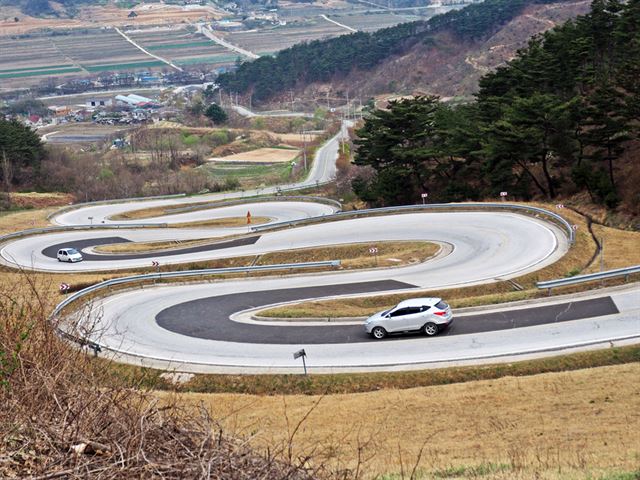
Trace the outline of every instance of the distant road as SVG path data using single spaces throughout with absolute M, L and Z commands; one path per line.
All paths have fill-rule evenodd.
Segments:
M 338 22 L 332 19 L 331 19 L 324 14 L 321 15 L 321 17 L 327 21 L 347 30 L 353 32 L 358 32 L 358 30 L 341 23 Z
M 157 55 L 151 53 L 138 44 L 133 40 L 129 37 L 117 27 L 113 27 L 123 38 L 147 55 L 152 57 L 164 63 L 181 72 L 184 70 L 170 61 L 163 58 Z
M 232 105 L 231 108 L 238 113 L 243 116 L 248 118 L 259 117 L 313 117 L 314 114 L 309 112 L 301 112 L 279 111 L 253 112 L 245 107 L 238 105 Z
M 202 25 L 198 25 L 198 30 L 208 38 L 214 42 L 228 49 L 252 59 L 260 58 L 260 56 L 254 53 L 232 44 L 221 38 L 215 35 L 213 31 L 208 27 Z

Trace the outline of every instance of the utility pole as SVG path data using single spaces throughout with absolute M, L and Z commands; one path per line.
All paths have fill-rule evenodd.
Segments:
M 346 118 L 349 118 L 350 110 L 349 96 L 349 92 L 347 90 L 346 95 L 347 104 L 346 107 Z
M 302 133 L 303 145 L 303 154 L 304 170 L 306 174 L 307 168 L 307 164 L 306 145 L 306 138 L 305 131 L 304 129 L 300 132 Z

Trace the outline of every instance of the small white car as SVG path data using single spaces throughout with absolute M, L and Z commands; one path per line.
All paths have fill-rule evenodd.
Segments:
M 82 254 L 74 248 L 63 248 L 58 250 L 57 257 L 58 261 L 63 262 L 69 262 L 73 263 L 75 262 L 79 262 L 83 260 Z
M 406 300 L 391 309 L 377 313 L 368 318 L 365 323 L 365 331 L 376 339 L 381 339 L 392 333 L 416 332 L 421 331 L 428 336 L 433 336 L 448 327 L 454 321 L 450 306 L 440 298 L 419 298 Z

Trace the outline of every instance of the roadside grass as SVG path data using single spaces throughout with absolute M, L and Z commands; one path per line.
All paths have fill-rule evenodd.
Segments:
M 626 267 L 632 265 L 640 265 L 640 232 L 633 232 L 606 227 L 601 225 L 593 224 L 592 227 L 594 233 L 599 241 L 604 240 L 604 247 L 602 257 L 604 270 Z M 601 264 L 601 259 L 599 255 L 591 266 L 584 273 L 596 272 L 599 271 Z
M 440 249 L 439 245 L 429 242 L 390 242 L 376 242 L 377 254 L 370 253 L 371 243 L 359 243 L 308 249 L 294 249 L 261 255 L 255 265 L 264 265 L 293 262 L 291 263 L 322 261 L 341 259 L 341 269 L 375 268 L 380 267 L 402 266 L 426 261 L 437 253 Z
M 59 209 L 56 207 L 35 210 L 31 209 L 27 209 L 19 211 L 0 212 L 0 233 L 2 235 L 35 228 L 41 228 L 51 226 L 51 224 L 47 218 L 47 215 L 54 212 Z
M 311 396 L 354 394 L 393 390 L 400 390 L 487 381 L 503 378 L 519 378 L 554 372 L 570 372 L 599 367 L 632 364 L 640 365 L 640 345 L 626 346 L 572 353 L 529 360 L 473 366 L 450 367 L 422 370 L 361 373 L 346 373 L 303 375 L 301 370 L 300 374 L 265 374 L 261 375 L 241 374 L 195 374 L 189 381 L 174 384 L 160 375 L 165 371 L 112 362 L 104 358 L 94 359 L 114 369 L 118 376 L 132 379 L 149 388 L 187 393 L 221 393 L 264 396 L 294 395 Z
M 130 275 L 161 272 L 182 271 L 262 265 L 271 265 L 285 263 L 297 263 L 334 260 L 341 258 L 345 260 L 339 269 L 369 268 L 373 266 L 367 245 L 360 244 L 330 246 L 319 248 L 300 249 L 239 257 L 225 258 L 179 265 L 166 264 L 161 266 L 117 271 L 107 271 L 99 273 L 87 274 L 77 272 L 61 273 L 42 273 L 37 275 L 43 275 L 50 279 L 50 292 L 55 293 L 62 282 L 69 284 L 71 288 L 68 292 L 74 292 L 105 280 Z M 381 264 L 388 258 L 401 261 L 393 265 L 402 265 L 422 259 L 438 251 L 439 246 L 428 242 L 384 242 L 379 244 L 380 253 L 379 260 Z M 243 272 L 213 275 L 202 277 L 191 281 L 212 281 L 237 278 L 253 278 L 296 273 L 295 270 L 284 269 L 274 272 Z M 210 239 L 181 243 L 162 242 L 141 244 L 133 243 L 131 248 L 139 250 L 126 250 L 127 253 L 164 250 L 168 247 L 181 248 L 196 245 L 198 241 L 202 244 L 212 243 Z M 184 278 L 156 280 L 137 282 L 137 287 L 161 284 L 180 284 L 190 281 Z M 133 288 L 131 284 L 122 285 L 110 288 L 104 292 L 111 295 L 117 291 Z M 326 271 L 330 266 L 304 269 L 304 274 Z M 125 253 L 119 246 L 126 248 L 128 244 L 112 244 L 117 248 L 109 253 Z M 4 269 L 15 275 L 20 275 L 16 270 Z M 88 299 L 105 294 L 98 293 L 85 299 Z
M 276 181 L 287 180 L 290 169 L 290 165 L 286 164 L 278 164 L 266 165 L 262 164 L 244 165 L 232 165 L 208 164 L 197 168 L 204 170 L 212 176 L 221 178 L 223 180 L 229 178 L 235 178 L 256 184 L 270 185 Z
M 247 219 L 246 217 L 225 217 L 225 218 L 188 222 L 177 223 L 169 225 L 169 228 L 178 228 L 201 227 L 237 227 L 248 226 Z M 268 222 L 272 219 L 268 217 L 252 216 L 250 225 L 260 225 Z
M 305 377 L 289 376 L 289 383 L 284 385 L 272 377 L 259 380 L 272 395 L 239 393 L 200 394 L 184 393 L 178 395 L 181 404 L 195 408 L 205 404 L 223 423 L 224 428 L 251 439 L 249 444 L 263 451 L 280 445 L 294 437 L 294 455 L 301 456 L 313 451 L 352 471 L 359 467 L 363 478 L 414 479 L 547 479 L 551 480 L 588 479 L 636 479 L 638 470 L 640 413 L 638 347 L 625 347 L 502 366 L 469 367 L 479 375 L 461 384 L 449 376 L 438 384 L 422 385 L 438 378 L 441 370 L 381 374 L 391 382 L 377 384 L 366 393 L 342 393 L 333 385 L 338 375 Z M 635 351 L 630 363 L 592 368 L 596 356 L 618 354 L 624 351 Z M 288 385 L 315 382 L 319 379 L 326 388 L 306 389 L 294 393 Z M 239 391 L 237 385 L 252 382 L 239 376 L 224 379 L 228 390 Z M 559 371 L 543 373 L 540 366 L 554 362 Z M 538 365 L 530 370 L 512 370 L 517 365 Z M 567 371 L 575 358 L 583 358 L 575 366 L 579 370 Z M 398 383 L 397 378 L 406 378 L 405 390 Z M 344 378 L 363 378 L 357 375 L 344 375 Z M 492 378 L 489 372 L 500 373 Z

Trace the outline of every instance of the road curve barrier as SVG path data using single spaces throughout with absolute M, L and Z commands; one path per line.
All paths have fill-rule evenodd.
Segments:
M 92 230 L 127 229 L 150 228 L 168 228 L 168 223 L 151 223 L 139 224 L 135 224 L 93 224 L 79 225 L 57 226 L 29 229 L 0 236 L 0 245 L 10 240 L 33 235 L 78 230 Z
M 188 277 L 203 277 L 213 275 L 237 273 L 245 273 L 285 270 L 300 270 L 327 267 L 338 268 L 341 264 L 340 260 L 281 264 L 257 266 L 237 267 L 183 271 L 163 272 L 122 277 L 104 281 L 83 289 L 69 296 L 57 305 L 49 317 L 50 322 L 59 317 L 63 309 L 75 301 L 91 293 L 117 285 L 130 284 L 144 281 Z M 57 327 L 58 333 L 64 338 L 75 342 L 82 346 L 89 346 L 96 353 L 101 350 L 98 344 L 87 339 L 75 336 Z
M 313 196 L 291 195 L 293 196 L 254 196 L 225 201 L 219 201 L 203 202 L 199 205 L 188 206 L 184 207 L 170 208 L 170 215 L 200 210 L 219 208 L 238 205 L 267 202 L 280 202 L 293 201 L 319 203 L 323 203 L 335 207 L 339 213 L 342 209 L 342 204 L 338 201 L 329 198 Z
M 258 232 L 286 227 L 318 222 L 336 220 L 344 218 L 390 213 L 397 213 L 417 211 L 442 210 L 469 210 L 478 209 L 491 211 L 492 210 L 512 210 L 521 211 L 538 216 L 542 215 L 560 225 L 566 233 L 569 243 L 572 244 L 575 242 L 575 232 L 573 227 L 568 221 L 558 214 L 548 210 L 536 207 L 516 204 L 504 203 L 441 203 L 443 204 L 409 205 L 338 212 L 330 215 L 311 217 L 301 219 L 255 226 L 250 229 L 254 232 Z
M 131 202 L 141 202 L 153 200 L 172 199 L 186 197 L 185 193 L 176 194 L 142 197 L 135 197 L 119 199 L 115 199 L 95 201 L 78 203 L 65 206 L 47 215 L 46 219 L 49 220 L 55 216 L 74 210 L 90 206 L 104 205 Z
M 549 296 L 553 288 L 571 285 L 624 276 L 626 281 L 631 274 L 640 273 L 640 265 L 633 266 L 600 272 L 546 281 L 536 282 L 537 289 L 547 289 Z

